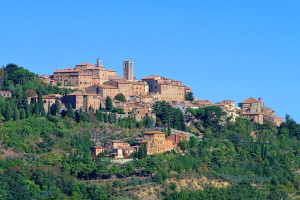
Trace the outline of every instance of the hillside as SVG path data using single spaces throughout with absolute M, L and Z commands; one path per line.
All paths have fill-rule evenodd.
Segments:
M 194 137 L 180 143 L 181 150 L 165 152 L 161 154 L 149 155 L 145 154 L 140 151 L 130 156 L 133 160 L 124 164 L 115 164 L 107 151 L 94 158 L 91 153 L 91 147 L 95 145 L 101 145 L 110 140 L 122 140 L 132 144 L 136 143 L 135 139 L 142 136 L 147 131 L 157 129 L 149 117 L 139 122 L 132 117 L 116 118 L 117 114 L 113 111 L 89 109 L 86 113 L 81 110 L 76 112 L 68 107 L 64 110 L 50 108 L 48 113 L 39 102 L 42 95 L 49 94 L 66 94 L 72 91 L 46 85 L 35 74 L 15 65 L 8 65 L 2 69 L 6 72 L 1 78 L 2 85 L 1 90 L 12 92 L 12 98 L 6 98 L 0 97 L 0 115 L 1 119 L 0 128 L 1 149 L 0 168 L 0 199 L 182 199 L 300 199 L 300 176 L 299 172 L 300 164 L 300 125 L 287 115 L 285 121 L 278 127 L 267 121 L 263 125 L 257 124 L 239 117 L 236 122 L 222 121 L 224 115 L 218 107 L 212 106 L 203 109 L 203 114 L 199 115 L 195 113 L 196 122 L 188 126 L 184 123 L 182 113 L 164 102 L 156 102 L 154 109 L 162 126 L 169 124 L 173 128 L 188 131 L 196 135 L 204 131 L 203 141 L 199 141 Z M 29 89 L 36 93 L 36 100 L 27 103 Z M 163 131 L 168 135 L 167 126 Z

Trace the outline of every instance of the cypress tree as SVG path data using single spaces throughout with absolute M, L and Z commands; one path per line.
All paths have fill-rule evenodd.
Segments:
M 51 114 L 51 110 L 50 101 L 48 101 L 48 110 L 47 114 L 50 115 Z
M 104 115 L 102 111 L 100 111 L 100 115 L 99 120 L 100 122 L 104 122 Z
M 114 124 L 113 123 L 114 119 L 113 121 L 113 116 L 111 112 L 108 116 L 108 121 L 110 124 Z
M 113 113 L 113 123 L 117 123 L 118 119 L 117 121 L 117 114 L 115 113 Z
M 170 136 L 171 134 L 170 119 L 168 122 L 168 127 L 167 136 Z
M 45 113 L 43 99 L 41 91 L 38 91 L 38 103 L 37 101 L 39 112 L 41 115 L 45 115 Z
M 72 108 L 72 105 L 70 104 L 67 105 L 67 110 L 66 115 L 70 118 L 75 119 L 75 114 Z
M 4 113 L 4 116 L 6 120 L 7 121 L 11 120 L 12 116 L 13 115 L 12 110 L 9 104 L 6 106 L 6 109 Z
M 24 91 L 22 102 L 22 104 L 27 118 L 28 117 L 31 115 L 30 108 L 28 102 L 28 97 L 26 93 Z
M 110 110 L 109 111 L 113 109 L 112 101 L 110 97 L 108 96 L 107 95 L 106 102 L 106 110 Z
M 109 120 L 108 119 L 107 113 L 104 113 L 103 116 L 103 120 L 105 123 Z
M 17 121 L 20 119 L 20 113 L 18 109 L 16 107 L 14 110 L 14 120 Z
M 56 99 L 55 104 L 55 115 L 59 113 L 60 113 L 61 106 L 59 100 Z
M 25 119 L 26 117 L 26 113 L 24 109 L 20 109 L 20 119 Z
M 36 117 L 39 116 L 39 112 L 40 114 L 38 105 L 35 98 L 32 103 L 33 105 L 33 111 L 32 115 L 33 113 Z

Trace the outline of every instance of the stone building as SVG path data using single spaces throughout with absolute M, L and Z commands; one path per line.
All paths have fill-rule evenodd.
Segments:
M 197 100 L 196 102 L 198 106 L 199 104 L 199 107 L 203 108 L 207 106 L 211 106 L 212 104 L 212 102 L 208 100 Z
M 139 81 L 134 82 L 132 83 L 133 87 L 132 95 L 145 95 L 149 94 L 149 87 L 147 83 L 145 82 Z
M 55 103 L 57 99 L 61 105 L 61 100 L 62 96 L 58 94 L 50 94 L 48 95 L 43 96 L 44 109 L 47 113 L 48 111 L 48 107 L 49 103 L 51 108 Z
M 109 96 L 112 100 L 118 93 L 119 95 L 120 91 L 117 87 L 109 85 L 93 85 L 89 87 L 86 90 L 87 92 L 97 94 L 101 96 L 101 97 L 106 99 L 107 96 Z
M 10 92 L 4 91 L 0 91 L 0 97 L 9 98 L 13 97 L 12 96 L 12 93 Z
M 95 109 L 99 109 L 100 108 L 101 100 L 101 96 L 97 94 L 92 94 L 79 91 L 75 91 L 77 92 L 74 92 L 65 96 L 63 96 L 62 101 L 62 103 L 66 105 L 71 104 L 73 109 L 79 110 L 81 108 L 85 111 L 89 111 L 87 110 L 91 107 Z
M 162 100 L 170 102 L 173 101 L 177 101 L 181 102 L 185 100 L 185 87 L 187 86 L 183 86 L 181 81 L 170 79 L 161 76 L 155 75 L 150 75 L 150 76 L 143 78 L 142 81 L 146 81 L 149 86 L 149 92 L 152 93 L 156 93 L 160 94 L 161 101 Z
M 252 97 L 249 98 L 243 101 L 238 104 L 241 109 L 240 114 L 240 116 L 252 121 L 256 123 L 263 124 L 263 120 L 265 119 L 270 121 L 277 126 L 281 126 L 280 125 L 284 120 L 284 119 L 277 116 L 275 116 L 275 111 L 272 110 L 272 109 L 265 107 L 264 103 L 262 102 L 262 98 L 258 98 L 258 100 Z
M 156 154 L 157 153 L 161 153 L 165 152 L 165 133 L 157 131 L 152 131 L 144 133 L 144 140 L 140 142 L 145 145 L 146 145 L 148 155 Z
M 127 101 L 128 100 L 132 94 L 133 89 L 132 88 L 132 83 L 126 80 L 122 79 L 112 79 L 104 83 L 104 85 L 108 85 L 118 88 L 118 93 L 122 93 L 125 97 Z
M 112 151 L 113 149 L 126 147 L 130 147 L 130 145 L 129 144 L 119 140 L 110 140 L 105 143 L 105 147 L 108 151 Z
M 240 109 L 239 107 L 235 107 L 235 102 L 231 100 L 224 100 L 224 101 L 213 104 L 213 106 L 217 106 L 221 108 L 222 108 L 223 111 L 226 112 L 226 117 L 225 116 L 223 122 L 225 122 L 226 118 L 230 117 L 231 117 L 231 120 L 229 121 L 235 122 L 236 120 L 240 115 Z
M 91 151 L 93 156 L 98 156 L 99 154 L 104 152 L 105 150 L 105 148 L 101 146 L 93 146 L 92 148 L 91 146 Z
M 123 77 L 125 80 L 132 81 L 134 80 L 133 73 L 133 61 L 127 60 L 125 61 L 123 61 Z

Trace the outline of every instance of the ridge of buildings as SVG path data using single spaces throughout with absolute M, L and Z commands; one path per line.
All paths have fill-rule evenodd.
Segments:
M 156 118 L 151 111 L 153 103 L 157 101 L 165 101 L 170 103 L 175 107 L 181 109 L 185 115 L 186 108 L 196 109 L 208 106 L 219 106 L 226 113 L 226 117 L 231 117 L 231 121 L 235 121 L 237 117 L 244 117 L 254 122 L 262 124 L 264 118 L 279 126 L 284 119 L 274 115 L 275 111 L 267 107 L 262 103 L 261 98 L 257 99 L 251 97 L 239 103 L 237 108 L 233 100 L 225 100 L 221 102 L 213 103 L 208 100 L 195 100 L 193 105 L 189 102 L 185 102 L 185 94 L 192 92 L 192 88 L 183 85 L 181 81 L 176 80 L 157 75 L 150 75 L 138 80 L 133 76 L 133 61 L 127 60 L 123 61 L 123 77 L 117 75 L 115 70 L 104 68 L 101 59 L 97 59 L 96 64 L 94 65 L 86 62 L 75 65 L 75 68 L 68 68 L 54 71 L 53 75 L 44 75 L 40 76 L 43 81 L 49 84 L 56 85 L 59 83 L 60 87 L 70 88 L 80 90 L 61 97 L 44 96 L 46 102 L 52 103 L 55 99 L 61 100 L 64 105 L 71 103 L 74 109 L 82 109 L 86 110 L 90 107 L 98 108 L 104 105 L 106 97 L 108 96 L 115 101 L 112 103 L 118 108 L 123 109 L 127 112 L 135 112 L 137 115 L 137 120 L 141 120 L 146 115 Z M 114 100 L 116 95 L 122 93 L 128 102 L 123 103 Z

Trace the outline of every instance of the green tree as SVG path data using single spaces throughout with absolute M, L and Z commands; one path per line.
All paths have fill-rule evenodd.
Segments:
M 154 125 L 154 121 L 152 117 L 149 117 L 147 114 L 146 116 L 143 120 L 143 123 L 144 127 L 149 128 L 150 128 Z
M 45 112 L 44 107 L 43 99 L 41 90 L 39 90 L 38 93 L 38 106 L 39 114 L 43 116 L 45 116 Z
M 13 113 L 11 106 L 8 104 L 7 104 L 4 115 L 6 121 L 8 121 L 12 119 Z
M 123 93 L 121 93 L 117 94 L 114 98 L 114 99 L 122 102 L 126 102 L 126 99 Z
M 75 119 L 75 114 L 73 108 L 72 110 L 72 105 L 71 104 L 67 104 L 67 108 L 66 115 L 70 118 Z
M 187 92 L 185 95 L 185 101 L 194 101 L 193 92 Z
M 17 121 L 20 119 L 20 113 L 18 109 L 16 107 L 14 110 L 14 120 Z
M 106 102 L 106 110 L 110 110 L 109 111 L 113 109 L 112 101 L 110 97 L 108 96 L 107 95 Z
M 55 114 L 54 115 L 58 114 L 59 112 L 60 114 L 61 104 L 60 106 L 60 102 L 57 98 L 55 101 L 55 113 L 54 111 Z
M 191 136 L 189 142 L 190 149 L 191 148 L 195 148 L 197 144 L 197 139 L 193 136 Z
M 187 140 L 183 140 L 182 141 L 181 140 L 179 144 L 180 148 L 184 151 L 183 152 L 185 152 L 185 150 L 189 148 L 189 142 Z

